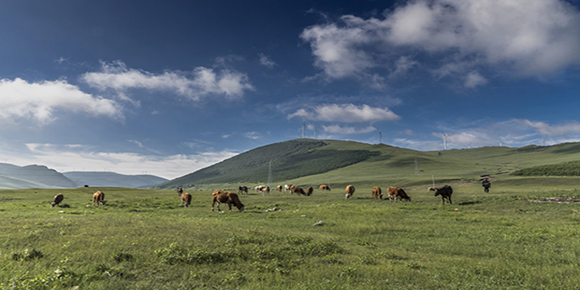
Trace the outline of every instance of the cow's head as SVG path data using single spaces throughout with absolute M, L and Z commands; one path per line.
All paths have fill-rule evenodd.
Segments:
M 57 203 L 53 202 L 51 203 L 51 207 L 53 207 L 57 205 L 55 204 Z
M 105 200 L 104 200 L 100 203 L 103 205 L 105 205 L 107 201 Z
M 241 204 L 240 203 L 241 207 L 238 207 L 239 211 L 239 212 L 243 212 L 245 208 L 245 205 Z
M 352 197 L 352 195 L 347 193 L 345 196 L 347 200 L 348 199 L 351 197 Z

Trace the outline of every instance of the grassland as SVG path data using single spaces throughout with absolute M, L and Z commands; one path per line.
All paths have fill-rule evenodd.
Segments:
M 560 177 L 495 179 L 490 194 L 484 194 L 479 184 L 471 180 L 454 180 L 454 205 L 441 205 L 441 200 L 424 189 L 432 181 L 419 176 L 408 178 L 405 183 L 417 185 L 406 188 L 413 201 L 396 203 L 371 199 L 371 188 L 374 184 L 348 177 L 358 185 L 353 199 L 345 200 L 342 188 L 336 187 L 330 192 L 316 191 L 309 197 L 273 192 L 269 196 L 253 193 L 240 197 L 247 210 L 243 213 L 226 211 L 222 213 L 210 211 L 210 190 L 193 191 L 193 206 L 184 209 L 174 191 L 115 188 L 99 188 L 107 194 L 107 206 L 91 206 L 90 198 L 94 188 L 55 190 L 0 190 L 0 288 L 5 289 L 579 289 L 580 282 L 580 204 L 536 202 L 537 198 L 580 195 L 577 189 L 580 179 Z M 50 208 L 49 203 L 58 191 L 66 195 L 62 207 Z

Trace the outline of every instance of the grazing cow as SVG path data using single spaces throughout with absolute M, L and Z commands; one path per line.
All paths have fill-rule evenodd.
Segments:
M 376 186 L 372 188 L 372 196 L 377 199 L 381 199 L 383 198 L 382 191 L 380 187 L 378 187 Z
M 450 204 L 452 204 L 451 197 L 451 196 L 453 192 L 452 187 L 448 185 L 445 185 L 445 186 L 437 188 L 435 187 L 429 187 L 428 190 L 431 191 L 435 191 L 435 196 L 441 195 L 442 199 L 442 203 L 444 206 L 445 202 L 445 198 L 446 199 L 448 200 Z
M 282 190 L 282 185 L 277 185 L 277 189 L 280 193 Z
M 188 193 L 183 193 L 181 196 L 181 200 L 185 207 L 189 207 L 190 203 L 191 205 L 192 195 Z
M 292 196 L 293 193 L 299 194 L 306 195 L 306 194 L 302 188 L 301 187 L 297 187 L 292 185 L 290 188 L 290 192 Z
M 243 193 L 248 194 L 248 187 L 246 186 L 239 186 L 238 189 L 238 194 L 242 194 Z
M 320 190 L 325 191 L 325 190 L 329 191 L 331 190 L 329 186 L 324 184 L 322 185 L 320 185 L 319 188 Z
M 309 196 L 313 193 L 313 186 L 312 188 L 311 186 L 307 188 L 306 195 Z
M 60 204 L 62 202 L 64 198 L 63 194 L 59 193 L 58 194 L 54 196 L 53 201 L 51 204 L 51 207 L 53 207 Z
M 269 186 L 265 186 L 262 188 L 263 196 L 268 196 L 270 191 L 270 187 Z
M 348 185 L 345 190 L 346 192 L 346 199 L 348 199 L 352 197 L 355 191 L 355 187 L 352 185 Z
M 411 201 L 411 199 L 402 188 L 398 187 L 389 187 L 387 190 L 388 195 L 391 202 L 394 200 L 400 199 L 402 200 L 404 199 L 408 201 Z
M 230 212 L 232 208 L 232 204 L 238 208 L 240 212 L 243 212 L 245 207 L 241 202 L 239 199 L 237 194 L 232 192 L 226 191 L 214 191 L 212 194 L 212 211 L 214 211 L 214 206 L 217 201 L 217 208 L 219 212 L 220 210 L 220 203 L 224 203 L 228 204 Z
M 106 201 L 104 200 L 105 196 L 105 194 L 101 191 L 96 191 L 93 195 L 93 205 L 105 205 Z
M 288 184 L 284 185 L 285 194 L 286 192 L 287 194 L 290 190 L 290 193 L 292 193 L 291 188 L 293 185 L 291 184 Z
M 178 187 L 176 190 L 177 194 L 177 196 L 182 196 L 183 192 L 183 188 L 182 187 Z

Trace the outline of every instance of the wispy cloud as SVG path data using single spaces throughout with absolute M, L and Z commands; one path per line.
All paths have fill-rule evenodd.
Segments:
M 70 84 L 65 80 L 34 82 L 31 83 L 19 78 L 13 80 L 5 79 L 0 79 L 0 120 L 8 122 L 13 122 L 17 119 L 24 119 L 31 120 L 39 125 L 45 125 L 55 120 L 56 112 L 61 111 L 69 111 L 79 113 L 87 113 L 93 116 L 106 116 L 122 120 L 124 117 L 122 111 L 122 107 L 115 101 L 96 96 L 82 92 L 78 87 Z
M 322 125 L 323 128 L 326 133 L 335 134 L 363 134 L 372 132 L 378 130 L 372 126 L 369 126 L 365 128 L 357 128 L 350 126 L 346 126 L 334 125 L 326 126 Z
M 250 139 L 256 140 L 261 138 L 263 136 L 258 132 L 253 131 L 251 132 L 247 132 L 243 134 L 244 137 Z
M 85 82 L 90 86 L 103 91 L 109 89 L 113 90 L 124 96 L 127 91 L 131 89 L 144 89 L 154 91 L 166 91 L 171 92 L 177 95 L 186 97 L 194 101 L 199 101 L 210 96 L 222 96 L 229 100 L 233 100 L 243 96 L 245 91 L 254 89 L 250 82 L 247 75 L 231 69 L 224 69 L 217 71 L 211 68 L 201 67 L 195 68 L 192 72 L 168 71 L 158 74 L 136 69 L 128 68 L 121 60 L 109 63 L 102 62 L 101 72 L 89 72 L 82 75 L 81 80 Z
M 423 56 L 421 66 L 433 71 L 446 67 L 455 66 L 462 71 L 447 70 L 449 76 L 463 80 L 465 87 L 475 87 L 486 83 L 486 77 L 480 73 L 467 73 L 487 69 L 501 70 L 523 76 L 545 76 L 580 63 L 580 13 L 571 3 L 561 0 L 512 1 L 496 0 L 483 1 L 477 0 L 409 0 L 392 10 L 386 10 L 382 17 L 365 19 L 351 15 L 343 15 L 339 20 L 305 28 L 300 37 L 310 44 L 315 60 L 315 66 L 319 67 L 327 78 L 333 79 L 365 76 L 384 68 L 398 76 L 419 63 L 402 61 L 410 51 Z M 431 56 L 437 56 L 438 62 L 428 61 Z
M 259 53 L 258 56 L 259 56 L 260 64 L 269 68 L 272 68 L 278 65 L 268 56 L 262 53 Z
M 397 138 L 392 141 L 394 145 L 419 150 L 443 150 L 443 134 L 447 134 L 446 139 L 448 148 L 461 148 L 503 145 L 501 146 L 520 147 L 534 144 L 537 145 L 552 145 L 567 142 L 576 142 L 580 141 L 580 123 L 576 121 L 572 121 L 564 124 L 549 124 L 544 122 L 525 119 L 510 119 L 510 120 L 495 122 L 478 122 L 469 126 L 451 126 L 449 125 L 441 126 L 439 132 L 432 132 L 430 136 L 415 136 L 407 138 Z
M 387 121 L 395 121 L 400 119 L 400 117 L 387 108 L 382 108 L 372 107 L 366 104 L 359 106 L 352 104 L 325 104 L 321 105 L 300 109 L 293 113 L 288 115 L 287 119 L 300 118 L 307 120 L 330 122 L 338 122 L 349 123 L 364 122 Z

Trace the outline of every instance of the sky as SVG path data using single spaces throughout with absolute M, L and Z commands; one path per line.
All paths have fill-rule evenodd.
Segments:
M 111 171 L 123 174 L 151 174 L 170 179 L 176 178 L 261 146 L 299 138 L 349 140 L 373 144 L 379 143 L 422 151 L 444 150 L 444 138 L 448 149 L 500 146 L 517 147 L 580 141 L 580 0 L 440 0 L 384 1 L 372 0 L 216 1 L 86 0 L 8 0 L 0 2 L 0 162 L 23 166 L 37 163 L 59 171 Z

